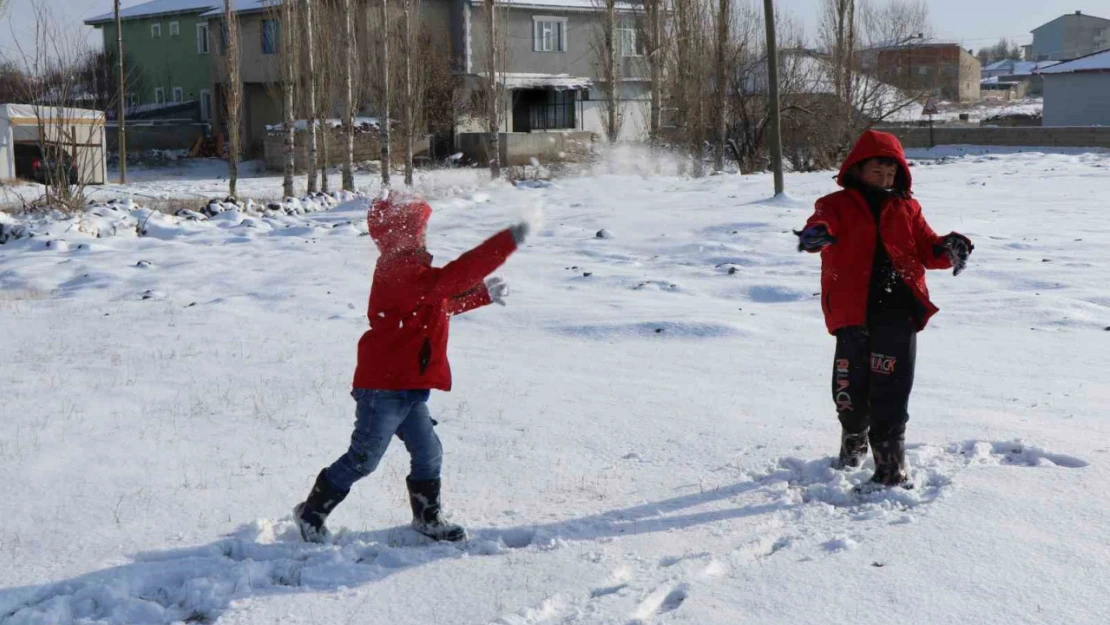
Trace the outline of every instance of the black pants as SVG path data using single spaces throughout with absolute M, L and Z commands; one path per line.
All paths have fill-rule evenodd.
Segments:
M 910 317 L 877 320 L 867 326 L 855 326 L 841 329 L 836 333 L 837 343 L 834 366 L 832 391 L 840 421 L 845 431 L 859 434 L 870 427 L 869 438 L 872 446 L 886 442 L 899 442 L 904 440 L 905 429 L 908 418 L 908 403 L 913 384 L 916 353 L 916 326 Z

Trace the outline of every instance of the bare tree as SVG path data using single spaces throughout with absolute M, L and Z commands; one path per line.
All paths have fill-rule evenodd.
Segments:
M 120 11 L 120 0 L 114 0 L 114 11 L 116 34 L 116 52 L 118 59 L 118 114 L 117 118 L 118 126 L 118 132 L 120 180 L 120 184 L 126 184 L 126 162 L 127 156 L 126 143 L 126 99 L 125 95 L 126 89 L 126 80 L 124 66 L 124 52 Z M 0 5 L 1 14 L 6 6 Z
M 345 138 L 342 183 L 343 190 L 351 192 L 355 191 L 353 168 L 354 138 L 354 122 L 355 114 L 353 94 L 353 59 L 355 55 L 355 46 L 353 30 L 353 20 L 351 0 L 343 0 L 342 8 L 343 34 L 343 65 L 342 90 L 344 97 L 344 118 L 343 122 Z
M 642 0 L 644 19 L 641 36 L 645 55 L 649 70 L 650 82 L 649 136 L 652 145 L 657 145 L 660 139 L 660 133 L 662 126 L 662 109 L 665 75 L 668 56 L 668 23 L 671 12 L 667 0 Z
M 618 0 L 592 0 L 600 18 L 593 44 L 599 74 L 603 84 L 605 117 L 602 124 L 609 144 L 616 143 L 619 137 L 623 120 L 620 92 L 622 76 L 622 69 L 620 65 L 621 41 L 618 36 L 618 28 L 622 17 L 618 12 Z
M 381 112 L 379 121 L 381 150 L 381 174 L 383 187 L 388 187 L 390 183 L 390 172 L 392 161 L 390 127 L 391 123 L 390 112 L 390 100 L 392 92 L 390 81 L 390 44 L 389 27 L 390 21 L 388 5 L 388 0 L 381 0 L 381 56 L 380 60 L 381 88 Z
M 301 22 L 306 38 L 304 49 L 305 53 L 306 71 L 305 81 L 306 87 L 305 102 L 308 108 L 307 116 L 308 128 L 307 191 L 314 194 L 318 188 L 317 178 L 318 156 L 317 116 L 316 86 L 317 80 L 315 60 L 314 32 L 316 25 L 313 15 L 313 4 L 311 0 L 301 0 Z
M 705 172 L 705 147 L 710 128 L 711 86 L 712 51 L 707 4 L 702 0 L 673 0 L 674 44 L 674 69 L 670 91 L 674 97 L 679 134 L 693 163 L 693 175 L 701 177 Z
M 283 196 L 292 198 L 295 193 L 296 123 L 296 97 L 298 73 L 297 71 L 300 48 L 296 35 L 297 23 L 297 12 L 292 1 L 270 4 L 266 10 L 271 23 L 277 24 L 276 31 L 271 32 L 269 36 L 276 36 L 277 41 L 271 43 L 275 45 L 279 56 L 280 70 L 280 83 L 271 87 L 273 93 L 281 97 L 283 113 L 283 155 L 284 159 L 283 178 Z
M 421 94 L 415 93 L 418 88 L 414 74 L 413 59 L 418 40 L 420 0 L 400 0 L 402 20 L 399 34 L 400 50 L 403 61 L 403 98 L 401 108 L 404 137 L 405 160 L 404 181 L 406 186 L 413 186 L 413 175 L 414 143 L 416 138 L 417 106 Z
M 727 132 L 727 95 L 729 83 L 727 79 L 728 60 L 731 52 L 731 28 L 732 6 L 731 0 L 718 0 L 718 9 L 716 23 L 715 67 L 714 90 L 714 112 L 716 124 L 714 142 L 714 171 L 721 172 L 724 168 Z
M 486 58 L 486 75 L 483 87 L 486 109 L 487 135 L 487 153 L 491 177 L 495 179 L 500 178 L 501 172 L 500 149 L 500 131 L 505 92 L 504 73 L 504 52 L 499 44 L 501 37 L 497 16 L 499 5 L 497 0 L 482 0 L 485 12 L 487 41 Z
M 86 186 L 106 168 L 102 149 L 105 129 L 103 115 L 79 109 L 90 97 L 81 71 L 94 54 L 80 32 L 63 29 L 47 5 L 40 4 L 32 8 L 35 20 L 35 27 L 31 50 L 16 44 L 24 65 L 22 86 L 24 93 L 18 99 L 30 105 L 35 122 L 36 136 L 40 154 L 39 165 L 45 177 L 43 206 L 76 211 L 85 205 Z
M 227 42 L 224 59 L 227 82 L 224 114 L 223 119 L 227 129 L 228 142 L 229 197 L 237 198 L 237 184 L 239 176 L 239 162 L 242 154 L 241 141 L 241 131 L 243 88 L 241 73 L 240 33 L 238 15 L 233 8 L 232 0 L 224 0 L 224 30 Z

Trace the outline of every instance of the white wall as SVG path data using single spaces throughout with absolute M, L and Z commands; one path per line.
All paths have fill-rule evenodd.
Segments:
M 1044 126 L 1110 126 L 1110 73 L 1076 73 L 1072 74 L 1048 74 L 1044 76 Z
M 647 141 L 650 111 L 650 93 L 648 83 L 644 82 L 622 83 L 621 93 L 622 117 L 619 141 Z M 605 139 L 606 133 L 604 120 L 608 117 L 604 101 L 604 94 L 595 86 L 590 89 L 590 100 L 582 103 L 582 129 L 596 133 L 601 141 Z

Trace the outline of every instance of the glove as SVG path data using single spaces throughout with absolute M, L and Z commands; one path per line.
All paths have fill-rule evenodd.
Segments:
M 945 236 L 942 241 L 941 246 L 953 266 L 953 275 L 958 276 L 966 267 L 967 261 L 971 253 L 974 249 L 972 242 L 965 236 L 961 234 L 953 232 Z
M 509 293 L 509 286 L 505 280 L 499 277 L 492 277 L 485 280 L 485 285 L 490 296 L 492 302 L 504 306 L 506 305 L 504 299 Z
M 517 246 L 519 246 L 523 244 L 531 230 L 531 226 L 528 222 L 522 221 L 510 227 L 509 229 Z
M 816 252 L 828 245 L 836 243 L 837 239 L 829 233 L 827 227 L 823 225 L 817 225 L 806 228 L 801 231 L 793 231 L 795 235 L 799 237 L 798 252 Z

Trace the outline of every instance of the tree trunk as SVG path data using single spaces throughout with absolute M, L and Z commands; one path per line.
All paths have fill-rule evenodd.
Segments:
M 242 84 L 241 71 L 240 40 L 238 17 L 232 8 L 231 0 L 225 0 L 224 17 L 227 36 L 227 46 L 225 52 L 227 83 L 226 103 L 224 121 L 227 128 L 228 142 L 229 197 L 237 198 L 238 167 L 241 154 Z
M 413 53 L 413 35 L 412 10 L 413 0 L 403 0 L 403 41 L 405 98 L 402 109 L 405 134 L 405 162 L 404 181 L 405 185 L 411 187 L 413 183 L 413 168 L 415 131 L 412 59 Z
M 343 0 L 344 24 L 343 48 L 344 66 L 343 76 L 344 88 L 344 122 L 345 138 L 342 183 L 343 190 L 350 192 L 355 191 L 353 169 L 354 133 L 354 108 L 352 88 L 353 77 L 352 60 L 354 54 L 353 27 L 351 0 Z
M 488 81 L 487 90 L 487 118 L 488 129 L 487 148 L 491 178 L 498 179 L 501 175 L 500 150 L 500 125 L 499 112 L 501 104 L 499 100 L 501 95 L 498 85 L 497 70 L 498 57 L 497 52 L 496 0 L 485 0 L 484 4 L 486 13 L 488 39 L 487 62 L 487 77 Z
M 303 26 L 306 38 L 306 51 L 307 74 L 306 84 L 308 93 L 306 97 L 309 108 L 307 117 L 308 125 L 308 156 L 307 160 L 308 178 L 307 190 L 310 194 L 317 191 L 317 174 L 318 154 L 316 84 L 317 79 L 315 66 L 314 33 L 315 23 L 313 17 L 312 0 L 302 0 Z
M 294 85 L 296 75 L 295 68 L 295 50 L 293 30 L 293 19 L 294 13 L 288 3 L 282 7 L 282 16 L 280 38 L 280 43 L 284 57 L 283 70 L 283 114 L 284 136 L 284 164 L 283 195 L 288 198 L 294 196 L 295 155 L 295 136 Z
M 715 116 L 714 159 L 714 170 L 718 172 L 723 171 L 726 145 L 727 125 L 727 61 L 729 48 L 731 16 L 731 0 L 719 0 L 719 9 L 717 23 L 716 59 L 715 76 L 715 101 L 714 112 Z
M 126 167 L 127 163 L 126 138 L 126 123 L 125 114 L 126 100 L 125 96 L 126 90 L 126 85 L 124 73 L 124 60 L 120 10 L 120 0 L 115 0 L 114 7 L 117 40 L 116 47 L 118 58 L 118 72 L 119 90 L 118 95 L 119 99 L 118 106 L 118 138 L 120 157 L 119 161 L 120 173 L 120 184 L 126 184 Z
M 327 123 L 326 117 L 321 117 L 319 126 L 320 130 L 319 170 L 320 172 L 320 191 L 327 194 L 330 190 L 330 186 L 328 174 L 329 161 L 328 140 L 330 129 Z
M 607 138 L 610 144 L 616 143 L 619 136 L 621 123 L 620 112 L 619 91 L 621 75 L 618 65 L 619 43 L 617 39 L 617 19 L 616 0 L 605 0 L 604 37 L 603 46 L 606 80 L 606 97 L 607 121 L 606 128 Z
M 665 64 L 665 51 L 663 39 L 665 8 L 662 0 L 648 0 L 650 4 L 648 17 L 652 50 L 648 51 L 649 55 L 651 86 L 649 124 L 649 134 L 652 145 L 657 146 L 660 140 L 660 131 L 662 124 L 661 116 L 663 85 L 663 68 Z
M 381 9 L 382 26 L 381 24 L 382 51 L 381 68 L 382 94 L 381 120 L 379 118 L 381 150 L 381 168 L 382 186 L 387 188 L 390 184 L 391 152 L 390 139 L 390 101 L 391 93 L 389 63 L 389 29 L 388 0 L 382 0 Z

